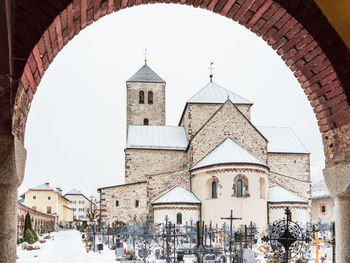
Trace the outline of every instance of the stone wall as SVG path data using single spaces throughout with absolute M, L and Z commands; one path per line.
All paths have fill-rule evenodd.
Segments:
M 267 161 L 267 142 L 264 138 L 244 116 L 229 100 L 223 106 L 197 134 L 190 143 L 190 159 L 191 167 L 195 164 L 228 137 L 232 139 L 260 160 L 266 163 Z
M 165 108 L 165 83 L 141 83 L 127 82 L 127 125 L 143 125 L 143 121 L 146 117 L 149 121 L 149 125 L 165 125 L 166 121 Z M 144 104 L 139 104 L 139 92 L 144 90 Z M 153 91 L 153 104 L 148 104 L 148 91 Z
M 125 182 L 130 183 L 145 180 L 145 175 L 150 174 L 154 174 L 166 172 L 170 171 L 174 171 L 182 169 L 187 166 L 187 155 L 184 151 L 166 150 L 160 150 L 138 149 L 125 149 Z
M 101 222 L 105 221 L 107 224 L 111 224 L 116 221 L 120 221 L 125 223 L 130 222 L 135 220 L 139 222 L 146 220 L 148 214 L 147 193 L 147 182 L 143 181 L 138 183 L 128 184 L 117 186 L 108 187 L 99 189 L 101 196 Z M 136 208 L 136 200 L 140 201 L 139 202 L 139 206 Z M 116 206 L 116 201 L 118 201 L 118 206 Z
M 324 198 L 312 199 L 312 205 L 311 220 L 316 223 L 319 222 L 320 219 L 322 223 L 329 223 L 333 221 L 334 221 L 334 214 L 335 216 L 334 209 L 334 202 L 333 198 L 329 196 Z M 322 214 L 321 207 L 325 205 L 325 212 L 323 213 Z
M 268 153 L 268 165 L 270 169 L 269 177 L 270 181 L 270 186 L 277 183 L 287 189 L 295 193 L 306 200 L 311 201 L 311 192 L 310 169 L 310 161 L 309 154 L 295 154 L 273 153 Z M 289 178 L 281 175 L 292 177 L 293 178 Z M 295 178 L 299 180 L 291 179 Z
M 185 127 L 187 139 L 190 140 L 193 136 L 205 123 L 223 104 L 196 104 L 190 103 L 187 104 L 182 117 L 180 124 L 181 126 Z M 236 105 L 239 110 L 250 120 L 250 109 L 251 105 Z
M 145 176 L 147 177 L 148 186 L 147 184 L 147 194 L 149 197 L 151 202 L 157 198 L 168 190 L 176 186 L 181 186 L 186 189 L 190 191 L 190 175 L 188 171 L 188 169 L 184 169 L 176 171 L 156 174 L 150 175 Z
M 235 226 L 242 224 L 249 224 L 251 220 L 256 223 L 260 230 L 266 229 L 267 223 L 267 200 L 266 198 L 268 189 L 267 184 L 268 177 L 267 174 L 267 169 L 261 166 L 249 165 L 218 165 L 192 171 L 192 192 L 202 201 L 202 219 L 207 225 L 211 220 L 213 224 L 223 225 L 223 221 L 220 217 L 228 217 L 232 209 L 234 217 L 242 217 L 242 220 L 236 220 L 233 222 Z M 246 177 L 246 184 L 243 190 L 243 196 L 238 198 L 235 192 L 235 185 L 237 176 L 238 178 Z M 215 181 L 217 186 L 217 198 L 212 198 L 212 181 Z M 265 184 L 261 184 L 262 180 Z

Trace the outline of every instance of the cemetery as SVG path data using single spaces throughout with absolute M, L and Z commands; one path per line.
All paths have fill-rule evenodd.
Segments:
M 237 228 L 233 226 L 233 221 L 238 219 L 232 213 L 226 217 L 222 217 L 222 225 L 205 224 L 205 222 L 193 221 L 187 222 L 182 226 L 174 224 L 166 217 L 163 223 L 155 225 L 150 224 L 146 221 L 142 223 L 108 225 L 92 223 L 85 228 L 81 228 L 80 232 L 73 230 L 54 232 L 46 242 L 34 244 L 37 250 L 33 251 L 25 251 L 23 244 L 18 246 L 19 262 L 34 262 L 21 260 L 29 260 L 28 252 L 39 260 L 44 259 L 46 254 L 44 251 L 49 249 L 56 249 L 64 254 L 67 248 L 61 247 L 56 241 L 61 239 L 64 245 L 73 247 L 75 252 L 66 255 L 78 257 L 73 262 L 101 262 L 113 262 L 118 261 L 128 263 L 144 262 L 161 263 L 179 262 L 190 263 L 231 262 L 235 263 L 254 262 L 274 262 L 278 263 L 291 262 L 309 262 L 328 263 L 333 262 L 335 241 L 334 234 L 334 224 L 329 225 L 320 223 L 314 224 L 309 223 L 305 226 L 299 225 L 292 220 L 288 207 L 285 211 L 285 217 L 273 223 L 266 231 L 258 229 L 253 221 L 248 225 L 241 225 Z M 71 241 L 69 246 L 63 236 L 74 235 L 75 243 Z M 41 246 L 44 252 L 39 252 Z M 62 262 L 54 260 L 50 262 Z

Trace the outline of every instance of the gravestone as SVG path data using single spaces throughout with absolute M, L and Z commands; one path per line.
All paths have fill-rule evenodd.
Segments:
M 142 249 L 138 251 L 138 253 L 139 257 L 143 258 L 147 258 L 147 257 L 149 254 L 147 250 L 146 249 Z
M 255 263 L 255 256 L 254 251 L 253 251 L 250 249 L 245 249 L 243 255 L 243 263 Z
M 116 248 L 115 252 L 116 256 L 116 257 L 120 257 L 124 256 L 124 248 Z

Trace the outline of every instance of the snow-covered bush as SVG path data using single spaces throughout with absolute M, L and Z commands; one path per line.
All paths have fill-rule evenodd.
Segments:
M 29 228 L 25 231 L 24 237 L 24 241 L 25 241 L 30 244 L 32 244 L 36 242 L 32 232 Z

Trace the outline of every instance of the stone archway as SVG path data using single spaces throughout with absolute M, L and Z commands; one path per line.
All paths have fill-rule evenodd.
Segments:
M 350 93 L 350 55 L 347 47 L 313 0 L 295 0 L 291 1 L 275 0 L 121 0 L 87 0 L 35 1 L 29 5 L 27 1 L 15 1 L 5 0 L 0 5 L 0 28 L 8 35 L 0 40 L 0 46 L 0 74 L 0 161 L 5 164 L 0 168 L 1 181 L 0 192 L 3 201 L 0 214 L 5 216 L 4 224 L 12 225 L 5 234 L 9 239 L 0 241 L 0 254 L 8 258 L 7 262 L 15 262 L 14 247 L 9 245 L 16 228 L 10 223 L 15 215 L 6 211 L 15 206 L 16 190 L 23 178 L 25 159 L 25 150 L 23 146 L 26 121 L 33 97 L 46 70 L 60 50 L 84 28 L 107 14 L 132 6 L 151 3 L 177 3 L 207 9 L 236 21 L 267 42 L 285 62 L 286 66 L 290 68 L 301 85 L 313 108 L 323 137 L 327 167 L 325 171 L 325 178 L 332 194 L 336 198 L 337 214 L 337 262 L 350 261 L 350 246 L 346 240 L 350 233 L 350 224 L 345 219 L 350 217 L 350 167 L 348 163 L 350 159 L 350 109 L 349 105 Z

